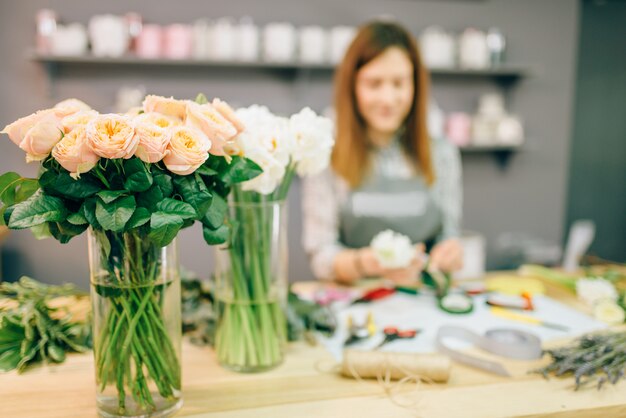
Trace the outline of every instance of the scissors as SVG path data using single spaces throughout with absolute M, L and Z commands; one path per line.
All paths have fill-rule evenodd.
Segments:
M 374 349 L 378 349 L 387 344 L 393 341 L 400 339 L 410 339 L 415 337 L 421 330 L 410 329 L 412 330 L 399 330 L 395 327 L 386 327 L 383 331 L 385 335 L 384 340 Z
M 352 315 L 348 316 L 348 326 L 349 334 L 348 338 L 344 341 L 344 347 L 354 344 L 370 337 L 376 332 L 376 325 L 375 325 L 372 313 L 371 312 L 367 314 L 367 319 L 365 324 L 359 324 L 355 323 Z

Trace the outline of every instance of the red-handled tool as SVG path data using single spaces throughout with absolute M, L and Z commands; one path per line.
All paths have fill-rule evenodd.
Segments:
M 391 295 L 397 291 L 393 288 L 380 287 L 382 288 L 377 288 L 367 292 L 362 296 L 352 302 L 352 304 L 363 303 L 368 303 L 385 298 Z
M 420 331 L 415 329 L 407 330 L 399 330 L 395 327 L 386 327 L 384 329 L 385 339 L 375 348 L 377 349 L 393 341 L 400 339 L 410 339 L 415 337 Z

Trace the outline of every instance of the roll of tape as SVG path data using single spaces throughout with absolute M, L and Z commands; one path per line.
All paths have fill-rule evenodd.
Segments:
M 514 329 L 504 328 L 493 329 L 486 332 L 484 336 L 462 327 L 456 326 L 443 326 L 438 331 L 436 341 L 438 350 L 450 356 L 453 360 L 494 373 L 505 376 L 509 376 L 509 374 L 500 363 L 486 360 L 452 349 L 445 344 L 444 339 L 451 338 L 465 341 L 490 353 L 509 358 L 521 360 L 528 360 L 540 358 L 542 354 L 541 341 L 533 334 Z

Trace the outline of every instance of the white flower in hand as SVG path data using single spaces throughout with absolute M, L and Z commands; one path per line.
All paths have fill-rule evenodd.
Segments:
M 389 230 L 385 230 L 374 237 L 370 245 L 381 267 L 388 269 L 404 268 L 409 266 L 416 256 L 416 250 L 408 237 L 399 233 Z

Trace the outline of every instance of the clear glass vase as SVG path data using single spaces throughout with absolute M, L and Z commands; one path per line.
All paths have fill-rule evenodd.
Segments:
M 286 341 L 286 322 L 284 313 L 287 297 L 287 256 L 286 205 L 284 201 L 253 202 L 247 201 L 229 202 L 228 222 L 232 228 L 229 243 L 217 248 L 216 257 L 215 294 L 218 321 L 215 346 L 218 360 L 224 367 L 240 372 L 256 372 L 271 369 L 282 363 Z
M 97 390 L 97 404 L 99 415 L 105 417 L 166 417 L 172 415 L 182 406 L 181 385 L 181 302 L 176 240 L 166 247 L 159 247 L 137 232 L 116 233 L 90 229 L 88 235 L 91 293 L 93 316 L 93 341 Z

